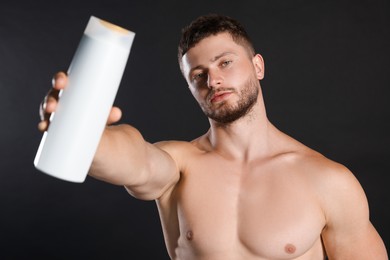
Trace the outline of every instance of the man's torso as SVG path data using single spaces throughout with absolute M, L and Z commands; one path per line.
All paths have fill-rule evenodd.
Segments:
M 178 155 L 171 155 L 180 163 L 181 176 L 179 182 L 157 202 L 159 209 L 168 250 L 172 258 L 181 259 L 323 259 L 324 255 L 321 237 L 321 232 L 325 225 L 325 218 L 320 203 L 320 195 L 316 190 L 319 180 L 318 174 L 314 170 L 318 164 L 327 159 L 298 143 L 292 142 L 296 150 L 282 152 L 247 162 L 226 158 L 204 147 L 201 139 L 190 143 L 178 143 L 174 145 L 180 146 Z

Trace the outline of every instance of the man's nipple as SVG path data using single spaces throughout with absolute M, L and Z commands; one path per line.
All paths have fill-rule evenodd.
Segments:
M 291 254 L 295 253 L 296 249 L 296 247 L 292 244 L 288 244 L 284 247 L 286 248 L 284 248 L 286 253 Z
M 193 233 L 190 229 L 186 234 L 186 237 L 188 241 L 192 241 L 193 239 Z

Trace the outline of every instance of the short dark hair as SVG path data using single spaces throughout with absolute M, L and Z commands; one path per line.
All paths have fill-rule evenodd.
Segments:
M 236 20 L 228 16 L 221 15 L 215 14 L 210 14 L 201 16 L 196 19 L 187 26 L 182 29 L 181 40 L 180 38 L 178 49 L 178 56 L 180 66 L 181 64 L 181 60 L 183 56 L 187 53 L 187 51 L 193 47 L 203 39 L 211 35 L 215 35 L 224 32 L 228 32 L 236 43 L 246 48 L 249 54 L 252 56 L 256 53 L 255 52 L 252 42 L 250 39 L 248 34 L 242 25 Z

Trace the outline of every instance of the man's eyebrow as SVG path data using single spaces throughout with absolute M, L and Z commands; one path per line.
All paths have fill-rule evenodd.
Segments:
M 219 59 L 224 56 L 226 56 L 232 54 L 234 55 L 234 53 L 230 52 L 224 52 L 220 54 L 211 59 L 210 61 L 213 62 Z
M 205 67 L 201 65 L 197 65 L 199 66 L 196 66 L 190 69 L 190 73 L 191 72 L 198 69 L 202 69 Z
M 233 54 L 234 55 L 236 54 L 232 52 L 224 52 L 220 54 L 211 59 L 210 58 L 210 62 L 214 62 L 222 57 Z M 190 73 L 195 70 L 199 69 L 203 69 L 205 67 L 201 65 L 197 65 L 199 66 L 196 66 L 190 69 Z

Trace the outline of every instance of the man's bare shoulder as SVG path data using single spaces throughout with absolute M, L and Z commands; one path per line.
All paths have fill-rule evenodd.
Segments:
M 168 153 L 177 164 L 178 164 L 179 168 L 181 168 L 180 166 L 184 164 L 188 160 L 196 155 L 199 155 L 205 152 L 205 148 L 200 145 L 199 144 L 199 140 L 203 138 L 204 137 L 200 137 L 191 141 L 182 141 L 174 140 L 162 141 L 154 143 L 154 145 Z
M 308 181 L 322 202 L 325 211 L 329 211 L 336 206 L 340 205 L 339 201 L 343 199 L 349 200 L 351 196 L 359 199 L 360 203 L 366 203 L 363 189 L 354 174 L 344 164 L 328 158 L 322 154 L 303 145 L 296 145 L 297 149 L 293 150 L 285 155 L 292 161 L 297 174 Z
M 333 191 L 336 187 L 351 186 L 355 187 L 359 185 L 353 173 L 343 164 L 327 157 L 321 153 L 312 149 L 292 138 L 287 137 L 280 145 L 281 148 L 275 153 L 274 158 L 282 164 L 284 164 L 290 169 L 294 169 L 293 172 L 299 176 L 306 179 L 322 193 L 330 192 L 331 188 Z
M 334 175 L 345 174 L 350 171 L 342 164 L 338 162 L 328 158 L 322 154 L 309 148 L 293 150 L 292 149 L 291 153 L 286 153 L 302 171 L 309 174 L 317 175 L 320 177 L 330 177 L 330 175 Z
M 286 160 L 294 163 L 298 167 L 308 172 L 315 172 L 324 175 L 335 173 L 335 174 L 344 172 L 349 170 L 345 166 L 338 162 L 330 159 L 321 153 L 290 137 L 286 135 L 282 136 L 282 137 L 278 139 L 283 141 L 278 142 L 277 148 L 274 153 L 276 157 L 280 156 Z
M 331 258 L 349 259 L 353 255 L 360 256 L 365 259 L 386 259 L 386 252 L 379 236 L 369 221 L 369 209 L 366 195 L 361 185 L 353 172 L 349 170 L 346 166 L 323 155 L 295 141 L 283 143 L 292 145 L 283 153 L 279 154 L 289 167 L 283 167 L 286 169 L 295 169 L 291 172 L 307 184 L 307 196 L 313 195 L 317 200 L 326 220 L 322 235 L 323 240 L 328 254 Z
M 192 141 L 180 141 L 176 140 L 160 141 L 153 144 L 155 145 L 161 149 L 164 150 L 170 154 L 184 153 L 188 153 L 201 152 L 198 145 L 196 145 L 196 140 L 198 139 L 196 139 Z

